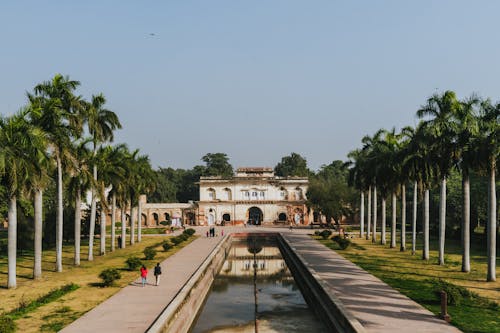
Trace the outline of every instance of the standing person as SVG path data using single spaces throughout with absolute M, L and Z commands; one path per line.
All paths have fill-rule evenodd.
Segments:
M 118 237 L 118 248 L 121 248 L 122 242 L 122 238 L 120 234 Z
M 154 275 L 156 279 L 156 286 L 159 286 L 160 281 L 160 277 L 162 273 L 160 265 L 158 262 L 154 269 Z
M 147 277 L 148 271 L 147 269 L 143 264 L 140 270 L 142 283 L 142 287 L 144 287 L 147 281 Z

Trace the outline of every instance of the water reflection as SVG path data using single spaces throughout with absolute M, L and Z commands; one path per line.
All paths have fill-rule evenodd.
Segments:
M 287 267 L 276 244 L 273 240 L 260 238 L 237 241 L 234 242 L 227 258 L 214 282 L 210 293 L 197 321 L 191 332 L 256 332 L 256 318 L 258 333 L 267 332 L 327 332 L 326 328 L 317 320 L 305 301 L 297 287 L 290 272 Z

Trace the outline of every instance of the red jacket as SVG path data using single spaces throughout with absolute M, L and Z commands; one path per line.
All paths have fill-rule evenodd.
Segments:
M 141 277 L 145 278 L 146 277 L 147 277 L 148 270 L 146 268 L 142 268 L 142 266 L 140 270 L 141 274 Z

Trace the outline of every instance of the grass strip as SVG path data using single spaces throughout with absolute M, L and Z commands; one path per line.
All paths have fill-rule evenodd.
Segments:
M 39 297 L 35 300 L 28 302 L 23 299 L 19 302 L 19 306 L 15 309 L 9 312 L 2 315 L 1 317 L 7 316 L 14 320 L 18 319 L 42 306 L 49 303 L 54 301 L 71 292 L 79 288 L 78 284 L 70 283 L 61 287 L 52 290 L 48 293 Z

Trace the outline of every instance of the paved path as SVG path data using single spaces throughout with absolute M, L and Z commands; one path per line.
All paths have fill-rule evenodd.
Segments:
M 173 298 L 223 237 L 212 238 L 200 237 L 161 263 L 163 273 L 159 287 L 154 285 L 155 279 L 153 273 L 153 267 L 148 267 L 148 285 L 143 288 L 139 279 L 102 303 L 65 328 L 61 332 L 69 333 L 78 332 L 104 332 L 108 333 L 117 332 L 144 332 Z
M 224 227 L 217 230 L 226 234 L 230 232 L 261 232 L 266 231 L 281 232 L 302 257 L 319 275 L 327 283 L 329 291 L 342 301 L 368 332 L 388 332 L 455 333 L 461 331 L 437 318 L 430 312 L 370 274 L 308 236 L 312 229 L 295 229 L 290 232 L 287 228 L 239 227 Z M 139 279 L 96 307 L 61 331 L 65 333 L 82 332 L 144 332 L 187 281 L 223 237 L 205 238 L 206 227 L 196 227 L 197 233 L 202 236 L 161 263 L 163 274 L 160 286 L 154 286 L 154 276 L 150 273 L 148 279 L 149 285 L 142 289 Z
M 457 328 L 448 324 L 418 304 L 389 286 L 380 280 L 308 236 L 301 232 L 287 232 L 282 234 L 307 263 L 309 267 L 313 268 L 328 286 L 329 291 L 342 301 L 344 305 L 358 320 L 368 332 L 413 332 L 423 333 L 433 332 L 437 333 L 460 332 Z

